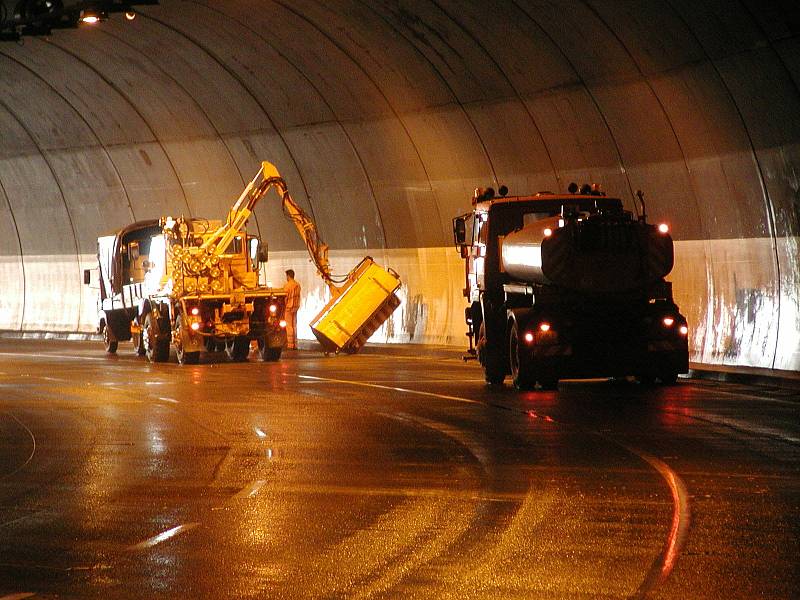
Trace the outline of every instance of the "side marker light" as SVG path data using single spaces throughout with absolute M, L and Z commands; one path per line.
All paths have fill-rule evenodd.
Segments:
M 658 225 L 658 231 L 663 234 L 667 234 L 669 231 L 669 227 L 666 223 L 662 223 Z
M 543 332 L 547 332 L 551 329 L 551 325 L 548 323 L 544 322 L 539 325 L 539 329 Z
M 680 334 L 685 335 L 689 334 L 688 333 L 688 328 L 686 325 L 682 325 L 679 329 Z
M 524 336 L 525 341 L 528 343 L 532 343 L 534 339 L 534 335 L 530 332 L 526 332 Z

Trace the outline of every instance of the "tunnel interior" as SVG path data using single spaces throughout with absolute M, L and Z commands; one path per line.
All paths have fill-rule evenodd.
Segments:
M 403 304 L 372 340 L 464 345 L 463 263 L 452 245 L 452 218 L 468 210 L 474 187 L 506 185 L 517 194 L 565 190 L 570 182 L 595 182 L 633 211 L 636 190 L 644 190 L 650 220 L 668 222 L 677 247 L 672 280 L 677 301 L 689 320 L 691 359 L 699 363 L 800 371 L 800 7 L 790 0 L 644 0 L 499 0 L 491 3 L 459 0 L 350 1 L 161 0 L 156 6 L 138 6 L 135 20 L 116 15 L 101 23 L 0 44 L 0 330 L 19 332 L 92 332 L 97 325 L 96 292 L 82 284 L 82 270 L 96 265 L 97 237 L 132 222 L 171 214 L 221 218 L 265 159 L 276 165 L 330 247 L 334 270 L 345 273 L 366 253 L 401 273 Z M 254 225 L 271 250 L 267 276 L 278 286 L 285 268 L 294 268 L 305 292 L 299 322 L 307 322 L 326 301 L 326 290 L 276 197 L 257 206 Z

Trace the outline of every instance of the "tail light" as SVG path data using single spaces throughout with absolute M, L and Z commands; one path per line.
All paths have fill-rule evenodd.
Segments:
M 285 320 L 281 320 L 279 323 L 279 325 L 281 328 L 285 328 L 287 324 Z
M 671 327 L 674 323 L 674 318 L 672 317 L 667 316 L 662 319 L 662 322 L 665 327 Z

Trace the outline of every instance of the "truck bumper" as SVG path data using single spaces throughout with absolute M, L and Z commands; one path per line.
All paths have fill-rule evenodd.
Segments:
M 535 347 L 527 355 L 536 373 L 543 376 L 555 376 L 560 379 L 574 378 L 619 377 L 634 375 L 657 376 L 670 373 L 687 373 L 689 368 L 688 349 L 677 344 L 651 343 L 645 345 L 636 345 L 608 346 L 589 350 L 576 348 L 569 344 Z

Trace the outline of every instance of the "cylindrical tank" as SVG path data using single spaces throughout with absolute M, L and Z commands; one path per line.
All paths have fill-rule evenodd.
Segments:
M 559 218 L 536 221 L 506 236 L 501 243 L 501 255 L 502 269 L 514 279 L 526 282 L 553 285 L 580 292 L 594 294 L 622 292 L 642 287 L 667 275 L 672 270 L 674 259 L 672 238 L 666 233 L 660 232 L 656 226 L 624 218 L 612 218 L 602 215 L 593 215 L 582 220 L 572 219 L 559 228 Z

